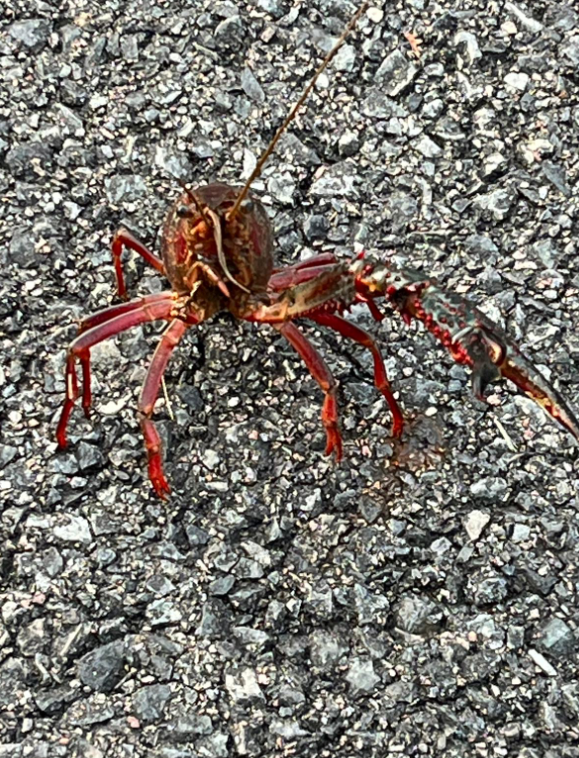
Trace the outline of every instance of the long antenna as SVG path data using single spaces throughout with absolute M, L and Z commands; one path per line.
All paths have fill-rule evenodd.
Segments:
M 365 0 L 347 25 L 338 41 L 325 57 L 299 99 L 293 107 L 284 121 L 259 159 L 253 171 L 240 192 L 233 206 L 226 216 L 228 221 L 232 220 L 236 215 L 241 204 L 247 195 L 252 182 L 260 175 L 263 166 L 273 151 L 281 136 L 295 116 L 298 111 L 311 92 L 318 78 L 335 56 L 347 37 L 355 26 L 358 20 L 367 8 L 370 0 Z

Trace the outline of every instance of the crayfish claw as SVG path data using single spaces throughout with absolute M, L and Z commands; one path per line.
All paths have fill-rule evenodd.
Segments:
M 473 363 L 471 383 L 473 394 L 480 400 L 485 401 L 485 391 L 489 384 L 500 378 L 500 372 L 495 365 L 489 362 L 482 362 L 478 363 Z
M 472 371 L 472 388 L 475 395 L 482 400 L 488 383 L 502 377 L 512 382 L 543 409 L 579 441 L 579 422 L 566 402 L 510 339 L 502 329 L 466 299 L 445 291 L 433 280 L 424 277 L 421 273 L 406 269 L 399 269 L 368 257 L 363 260 L 356 260 L 350 264 L 349 271 L 355 282 L 358 301 L 362 302 L 377 297 L 385 297 L 407 324 L 413 319 L 419 320 L 448 351 L 457 363 L 469 366 Z
M 504 333 L 477 309 L 473 309 L 478 321 L 477 332 L 480 336 L 477 342 L 471 342 L 468 349 L 473 361 L 473 389 L 478 397 L 478 390 L 484 391 L 485 385 L 495 377 L 491 375 L 488 381 L 485 374 L 491 369 L 502 377 L 512 382 L 525 394 L 540 406 L 579 441 L 579 424 L 573 412 L 564 400 L 533 364 Z
M 517 352 L 508 356 L 500 368 L 501 375 L 515 384 L 524 393 L 539 405 L 565 429 L 572 434 L 575 439 L 579 441 L 579 422 L 570 408 L 560 395 L 529 361 L 521 354 Z
M 484 401 L 485 390 L 491 382 L 495 381 L 500 378 L 501 373 L 495 361 L 498 353 L 489 351 L 489 345 L 487 340 L 478 330 L 473 332 L 469 338 L 466 349 L 472 361 L 472 377 L 471 381 L 473 394 L 479 399 Z M 501 349 L 499 355 L 504 356 L 504 346 L 501 345 Z

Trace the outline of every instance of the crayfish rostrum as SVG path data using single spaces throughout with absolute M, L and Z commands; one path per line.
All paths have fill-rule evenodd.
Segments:
M 216 183 L 192 190 L 186 187 L 168 212 L 162 235 L 162 258 L 157 257 L 127 230 L 121 229 L 114 237 L 112 248 L 119 296 L 126 295 L 121 259 L 123 248 L 132 249 L 168 278 L 172 289 L 109 307 L 81 321 L 79 335 L 69 347 L 66 369 L 66 398 L 56 434 L 60 448 L 66 446 L 66 428 L 78 391 L 76 361 L 82 368 L 82 404 L 87 416 L 91 403 L 90 374 L 90 349 L 97 343 L 138 324 L 160 319 L 170 322 L 153 356 L 137 406 L 147 452 L 150 479 L 157 494 L 164 499 L 170 490 L 162 467 L 161 444 L 152 416 L 164 372 L 173 350 L 189 327 L 199 324 L 221 311 L 228 311 L 237 319 L 270 324 L 284 336 L 301 357 L 325 394 L 321 417 L 327 434 L 326 453 L 342 458 L 342 442 L 338 421 L 335 380 L 320 354 L 293 322 L 300 317 L 330 328 L 372 351 L 375 385 L 387 401 L 393 417 L 393 436 L 402 435 L 403 417 L 388 380 L 382 356 L 370 334 L 341 316 L 355 303 L 365 303 L 377 321 L 385 318 L 379 307 L 380 300 L 399 313 L 407 323 L 416 318 L 447 348 L 454 360 L 472 368 L 474 392 L 481 398 L 488 382 L 502 376 L 512 381 L 579 440 L 579 424 L 568 406 L 500 328 L 463 298 L 445 292 L 432 280 L 414 271 L 398 269 L 366 254 L 342 261 L 329 252 L 285 268 L 273 268 L 273 238 L 267 214 L 259 200 L 248 191 L 280 136 L 363 11 L 364 3 L 331 51 L 257 163 L 254 172 L 242 188 Z

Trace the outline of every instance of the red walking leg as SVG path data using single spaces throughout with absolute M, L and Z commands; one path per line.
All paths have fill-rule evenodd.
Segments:
M 78 385 L 75 362 L 78 358 L 81 362 L 83 377 L 83 397 L 82 404 L 87 416 L 91 401 L 90 376 L 90 348 L 96 344 L 112 336 L 139 324 L 161 319 L 169 319 L 174 306 L 174 299 L 172 294 L 167 294 L 164 299 L 143 305 L 103 322 L 84 332 L 74 339 L 69 347 L 65 373 L 66 391 L 66 396 L 56 433 L 58 444 L 61 449 L 67 446 L 66 429 L 71 412 L 78 394 Z
M 162 260 L 154 254 L 140 241 L 126 229 L 122 228 L 115 233 L 112 244 L 112 253 L 117 282 L 118 295 L 123 298 L 126 297 L 126 289 L 121 261 L 122 252 L 125 247 L 130 249 L 136 252 L 140 255 L 151 265 L 163 274 L 166 274 Z
M 272 324 L 275 328 L 283 334 L 303 360 L 313 377 L 318 383 L 325 394 L 325 398 L 321 415 L 323 424 L 326 430 L 327 442 L 325 454 L 329 455 L 334 452 L 338 462 L 342 457 L 342 440 L 338 424 L 336 389 L 337 385 L 327 365 L 317 350 L 292 322 L 286 322 L 281 324 Z
M 362 302 L 366 304 L 373 318 L 378 322 L 382 322 L 385 318 L 385 314 L 381 312 L 375 302 L 372 298 L 365 299 L 358 293 L 357 298 L 357 302 Z
M 306 316 L 317 323 L 328 327 L 336 331 L 346 338 L 354 340 L 371 351 L 374 363 L 374 381 L 376 388 L 380 391 L 387 401 L 393 417 L 392 435 L 399 438 L 403 431 L 404 422 L 402 413 L 393 395 L 381 354 L 373 339 L 367 332 L 343 318 L 334 314 L 320 313 Z
M 161 440 L 152 418 L 155 404 L 164 372 L 174 349 L 188 328 L 187 324 L 179 320 L 174 320 L 165 331 L 154 353 L 141 393 L 138 405 L 139 419 L 144 438 L 148 459 L 149 478 L 158 496 L 165 500 L 170 491 L 170 487 L 164 475 L 161 454 Z
M 92 328 L 121 315 L 158 302 L 166 301 L 167 297 L 171 296 L 172 292 L 169 290 L 128 301 L 108 307 L 82 319 L 79 324 L 79 334 L 87 331 Z

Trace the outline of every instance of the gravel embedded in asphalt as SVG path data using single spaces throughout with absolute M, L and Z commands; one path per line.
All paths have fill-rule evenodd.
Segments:
M 391 440 L 389 411 L 372 384 L 372 356 L 322 329 L 304 326 L 339 380 L 345 459 L 338 467 L 324 457 L 320 391 L 292 350 L 274 331 L 221 316 L 187 334 L 165 374 L 171 410 L 162 398 L 156 409 L 173 495 L 163 504 L 151 491 L 134 407 L 161 325 L 138 327 L 92 350 L 94 410 L 89 421 L 78 407 L 71 417 L 69 450 L 58 453 L 53 435 L 63 397 L 65 352 L 79 318 L 115 302 L 110 246 L 114 230 L 125 223 L 156 251 L 164 212 L 180 191 L 178 178 L 197 186 L 213 181 L 242 182 L 356 6 L 344 0 L 224 2 L 193 0 L 153 2 L 13 0 L 0 20 L 0 411 L 1 415 L 0 758 L 263 756 L 410 756 L 552 758 L 578 757 L 579 675 L 577 656 L 578 449 L 540 409 L 506 385 L 492 385 L 488 406 L 471 397 L 468 374 L 415 325 L 408 330 L 396 315 L 378 325 L 360 308 L 350 317 L 375 335 L 406 414 L 403 442 Z M 577 410 L 579 393 L 579 197 L 579 13 L 573 3 L 544 0 L 498 4 L 377 0 L 373 3 L 254 184 L 273 221 L 279 266 L 322 251 L 350 255 L 359 246 L 437 277 L 448 289 L 470 296 L 511 334 Z M 124 256 L 130 295 L 155 293 L 167 285 L 139 258 Z

